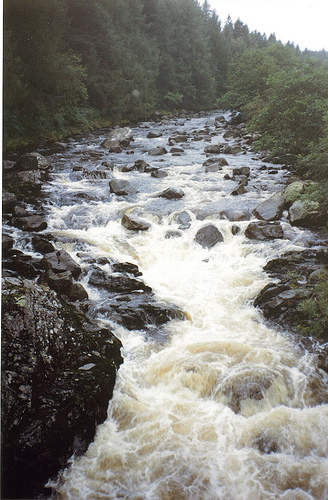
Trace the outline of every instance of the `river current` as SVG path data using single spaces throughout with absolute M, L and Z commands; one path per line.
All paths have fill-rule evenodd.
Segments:
M 45 188 L 47 197 L 48 229 L 80 265 L 84 265 L 79 256 L 81 251 L 95 257 L 106 257 L 138 265 L 145 283 L 153 289 L 158 300 L 177 305 L 185 314 L 185 320 L 173 320 L 150 334 L 116 325 L 105 313 L 106 301 L 99 290 L 90 286 L 86 276 L 82 279 L 100 323 L 110 327 L 122 342 L 124 362 L 119 369 L 113 397 L 109 404 L 107 420 L 98 427 L 95 439 L 83 457 L 72 458 L 69 466 L 53 485 L 55 498 L 83 500 L 113 499 L 148 500 L 253 500 L 275 499 L 302 500 L 328 499 L 328 405 L 321 404 L 323 391 L 328 394 L 327 380 L 316 369 L 313 356 L 302 349 L 288 332 L 279 332 L 268 326 L 252 303 L 256 295 L 270 281 L 262 268 L 267 262 L 289 250 L 302 250 L 312 238 L 309 232 L 290 226 L 287 219 L 282 219 L 283 239 L 261 242 L 247 239 L 244 234 L 255 207 L 274 192 L 283 189 L 288 173 L 284 166 L 267 164 L 247 146 L 246 154 L 222 155 L 229 163 L 217 172 L 206 172 L 203 163 L 207 158 L 204 149 L 208 144 L 233 143 L 234 139 L 223 139 L 222 113 L 218 111 L 180 119 L 140 124 L 132 128 L 134 140 L 122 153 L 110 153 L 100 145 L 105 137 L 99 133 L 70 141 L 68 152 L 53 154 L 54 178 Z M 118 196 L 109 192 L 109 177 L 96 174 L 104 170 L 103 161 L 114 168 L 109 175 L 129 181 L 138 192 L 129 196 Z M 204 248 L 195 241 L 197 231 L 210 222 L 221 231 L 224 241 L 211 248 Z M 230 195 L 238 182 L 232 178 L 232 168 L 250 166 L 250 176 L 245 193 L 238 196 Z M 121 225 L 122 216 L 133 211 L 151 225 L 146 231 L 131 231 Z M 161 178 L 152 177 L 149 172 L 123 171 L 139 159 L 165 170 L 169 176 Z M 176 145 L 184 150 L 180 153 L 170 153 L 168 138 L 177 132 L 186 133 L 187 141 Z M 183 189 L 184 197 L 178 200 L 167 200 L 156 195 L 170 187 Z M 163 145 L 169 153 L 160 156 L 150 156 L 148 150 Z M 182 230 L 177 215 L 185 210 L 191 219 Z M 162 137 L 147 139 L 149 130 L 162 132 Z

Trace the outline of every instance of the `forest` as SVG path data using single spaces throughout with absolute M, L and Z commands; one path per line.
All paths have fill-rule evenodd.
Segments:
M 146 119 L 155 112 L 168 112 L 180 110 L 202 110 L 218 108 L 239 110 L 256 140 L 253 147 L 267 153 L 271 159 L 288 164 L 299 175 L 321 183 L 313 189 L 312 196 L 327 207 L 328 157 L 328 52 L 302 51 L 292 43 L 282 44 L 275 36 L 252 32 L 240 19 L 233 23 L 229 17 L 223 24 L 216 11 L 211 10 L 207 0 L 201 4 L 196 0 L 76 0 L 4 0 L 4 153 L 29 145 L 36 144 L 96 128 Z

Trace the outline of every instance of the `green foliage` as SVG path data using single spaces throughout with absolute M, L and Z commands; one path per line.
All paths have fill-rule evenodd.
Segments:
M 302 324 L 298 325 L 298 329 L 301 334 L 327 338 L 328 326 L 328 280 L 322 280 L 315 285 L 313 292 L 309 298 L 302 300 L 298 308 L 303 317 Z

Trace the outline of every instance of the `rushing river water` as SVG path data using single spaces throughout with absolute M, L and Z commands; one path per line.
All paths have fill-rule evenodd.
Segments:
M 112 328 L 123 344 L 124 363 L 119 370 L 113 397 L 108 408 L 108 418 L 97 430 L 95 439 L 83 457 L 73 459 L 54 487 L 56 499 L 198 500 L 313 499 L 328 499 L 328 405 L 322 405 L 322 390 L 327 392 L 327 382 L 317 374 L 313 357 L 300 349 L 288 333 L 281 334 L 265 324 L 259 311 L 253 307 L 252 300 L 269 280 L 262 268 L 267 261 L 289 250 L 301 250 L 311 235 L 289 225 L 287 220 L 283 220 L 284 238 L 267 242 L 251 241 L 244 236 L 253 208 L 273 192 L 283 188 L 287 173 L 282 166 L 264 165 L 259 156 L 248 150 L 246 154 L 224 155 L 229 164 L 218 172 L 206 173 L 204 147 L 224 141 L 224 128 L 215 119 L 219 112 L 179 121 L 145 124 L 133 128 L 134 142 L 120 154 L 109 153 L 100 146 L 104 137 L 96 135 L 71 142 L 68 153 L 52 155 L 56 174 L 47 188 L 50 233 L 61 239 L 64 248 L 84 267 L 78 256 L 81 251 L 95 257 L 108 257 L 138 265 L 144 280 L 155 292 L 158 300 L 173 303 L 184 311 L 186 319 L 171 321 L 152 335 L 115 325 L 105 313 L 106 301 L 99 291 L 90 286 L 86 276 L 83 282 L 101 322 Z M 103 160 L 114 165 L 112 175 L 117 179 L 127 179 L 138 192 L 128 197 L 109 194 L 108 178 L 91 174 L 104 169 Z M 221 232 L 224 240 L 208 250 L 194 240 L 196 232 L 211 221 Z M 176 130 L 187 133 L 188 141 L 177 145 L 184 149 L 179 156 L 169 153 L 162 156 L 150 156 L 147 151 L 156 146 L 163 146 L 170 150 L 168 139 Z M 250 166 L 251 173 L 245 195 L 231 196 L 238 182 L 231 179 L 232 168 Z M 130 231 L 121 225 L 122 216 L 133 209 L 151 226 L 147 231 Z M 122 171 L 123 166 L 132 165 L 139 158 L 168 172 L 165 178 L 154 178 L 148 172 Z M 156 196 L 168 187 L 181 188 L 185 194 L 181 200 L 169 200 Z M 181 230 L 177 214 L 185 210 L 192 220 Z M 164 135 L 154 139 L 147 139 L 148 127 Z M 195 136 L 198 130 L 205 130 L 201 140 Z M 232 229 L 236 224 L 241 230 L 236 234 Z M 84 167 L 84 174 L 74 167 Z

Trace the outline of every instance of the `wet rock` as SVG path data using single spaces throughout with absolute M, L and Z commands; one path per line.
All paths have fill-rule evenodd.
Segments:
M 184 150 L 182 148 L 178 147 L 173 147 L 170 149 L 170 153 L 175 154 L 179 154 L 184 152 Z
M 140 172 L 149 172 L 156 168 L 155 167 L 151 167 L 148 163 L 143 160 L 139 159 L 140 160 L 136 160 L 134 164 L 134 169 Z
M 33 232 L 37 232 L 45 230 L 47 227 L 47 223 L 41 216 L 37 215 L 30 215 L 30 216 L 15 218 L 13 219 L 12 224 L 16 227 L 24 231 Z
M 243 166 L 245 167 L 233 168 L 233 175 L 236 176 L 242 175 L 248 177 L 250 176 L 250 169 L 251 168 Z
M 125 128 L 118 128 L 109 133 L 108 137 L 103 141 L 102 146 L 106 148 L 120 148 L 120 145 L 124 147 L 129 145 L 133 138 L 132 130 L 127 127 L 123 127 Z
M 262 220 L 269 221 L 276 220 L 280 218 L 283 212 L 285 205 L 285 198 L 283 192 L 277 192 L 269 198 L 257 206 L 254 212 L 255 216 Z
M 246 228 L 245 235 L 247 238 L 259 240 L 261 241 L 266 240 L 270 240 L 279 238 L 283 238 L 283 231 L 280 223 L 276 222 L 270 222 L 262 221 L 256 222 L 251 222 Z
M 209 224 L 198 230 L 195 236 L 195 241 L 199 244 L 204 248 L 211 248 L 216 245 L 216 244 L 224 241 L 223 237 L 220 231 L 214 225 L 210 224 Z
M 167 231 L 165 235 L 165 239 L 168 239 L 180 237 L 182 236 L 182 233 L 179 231 L 169 230 L 171 231 Z
M 163 198 L 175 200 L 180 199 L 184 196 L 184 193 L 182 189 L 178 188 L 175 188 L 171 187 L 173 188 L 168 188 L 164 191 L 159 194 L 158 196 Z
M 155 156 L 159 156 L 167 154 L 167 150 L 163 147 L 162 146 L 158 146 L 158 147 L 152 149 L 147 153 L 150 155 Z
M 39 260 L 34 258 L 29 255 L 14 249 L 8 252 L 7 259 L 3 262 L 3 266 L 7 269 L 13 270 L 16 275 L 22 276 L 29 279 L 32 279 L 40 275 Z
M 237 186 L 231 193 L 231 195 L 235 196 L 244 194 L 246 191 L 245 187 L 247 184 L 247 179 L 245 178 L 243 179 L 241 179 Z
M 74 278 L 77 279 L 81 273 L 81 269 L 80 267 L 65 250 L 61 250 L 46 254 L 43 258 L 40 263 L 40 267 L 45 270 L 51 270 L 56 274 L 65 272 L 69 271 Z
M 126 273 L 131 274 L 137 277 L 142 275 L 142 274 L 139 270 L 138 266 L 134 264 L 128 262 L 124 262 L 122 263 L 118 262 L 112 264 L 112 268 L 113 272 L 115 272 Z
M 89 284 L 96 287 L 105 289 L 110 292 L 117 293 L 130 293 L 136 290 L 146 292 L 151 292 L 151 288 L 142 281 L 123 275 L 110 275 L 98 267 L 94 265 L 88 271 L 88 276 Z
M 156 169 L 151 172 L 151 176 L 155 178 L 164 178 L 168 176 L 168 174 L 165 170 L 161 169 Z
M 136 194 L 138 191 L 131 183 L 125 180 L 119 179 L 113 179 L 109 182 L 110 190 L 111 192 L 119 196 L 126 196 L 132 194 Z
M 227 160 L 226 159 L 222 157 L 223 158 L 208 158 L 203 164 L 203 166 L 208 167 L 209 167 L 214 164 L 215 165 L 217 165 L 221 167 L 223 166 L 227 166 L 228 164 Z
M 222 144 L 214 144 L 205 147 L 204 152 L 210 154 L 220 154 L 220 153 L 222 149 Z
M 13 211 L 17 202 L 17 198 L 15 194 L 9 192 L 3 191 L 2 194 L 2 210 L 4 214 L 11 214 Z
M 121 345 L 110 330 L 100 329 L 76 312 L 74 308 L 59 300 L 58 296 L 45 285 L 40 286 L 29 280 L 5 278 L 2 283 L 2 406 L 2 491 L 3 498 L 36 498 L 46 494 L 44 484 L 64 466 L 72 455 L 84 453 L 95 435 L 96 426 L 104 421 L 107 415 L 108 402 L 112 395 L 117 370 L 122 361 L 120 353 Z M 78 369 L 87 365 L 94 364 L 91 370 Z
M 50 268 L 46 273 L 44 278 L 50 288 L 60 294 L 67 294 L 71 287 L 73 283 L 72 273 L 69 271 L 54 273 Z
M 227 401 L 227 403 L 234 413 L 240 413 L 242 410 L 242 402 L 248 399 L 259 401 L 263 399 L 272 382 L 272 377 L 254 373 L 245 375 L 242 379 L 236 378 L 232 378 L 232 380 L 228 380 L 220 392 Z
M 2 253 L 3 257 L 6 257 L 10 249 L 11 250 L 13 247 L 14 239 L 9 235 L 3 233 L 2 236 Z
M 289 209 L 289 215 L 290 223 L 293 225 L 305 227 L 312 227 L 318 225 L 325 224 L 327 221 L 327 215 L 320 212 L 320 204 L 317 202 L 309 200 L 296 200 Z
M 121 223 L 126 229 L 133 230 L 145 230 L 149 229 L 150 225 L 149 223 L 139 218 L 136 214 L 130 213 L 129 214 L 125 214 L 122 219 Z
M 225 138 L 223 139 L 236 138 L 241 136 L 241 132 L 237 129 L 231 129 L 233 130 L 228 130 L 228 131 L 224 133 L 223 137 Z
M 169 138 L 169 142 L 168 140 L 170 146 L 174 146 L 176 143 L 187 142 L 188 138 L 188 137 L 186 134 L 182 133 L 176 133 Z
M 236 234 L 240 233 L 240 227 L 234 224 L 231 228 L 231 231 L 233 235 L 238 235 Z
M 24 170 L 28 171 L 39 170 L 46 170 L 50 168 L 51 164 L 44 156 L 36 152 L 28 153 L 21 156 L 18 160 L 15 166 L 15 170 Z
M 159 131 L 151 131 L 147 134 L 147 138 L 158 138 L 162 136 L 162 133 Z
M 35 251 L 42 254 L 52 253 L 56 251 L 54 246 L 53 245 L 47 238 L 38 236 L 33 236 L 32 239 L 32 244 Z
M 69 300 L 74 301 L 72 302 L 78 301 L 82 301 L 88 299 L 88 294 L 84 287 L 81 283 L 73 283 L 69 289 L 66 294 Z
M 191 218 L 188 212 L 184 211 L 183 211 L 176 215 L 176 221 L 179 225 L 180 223 L 179 229 L 188 229 L 190 226 Z

